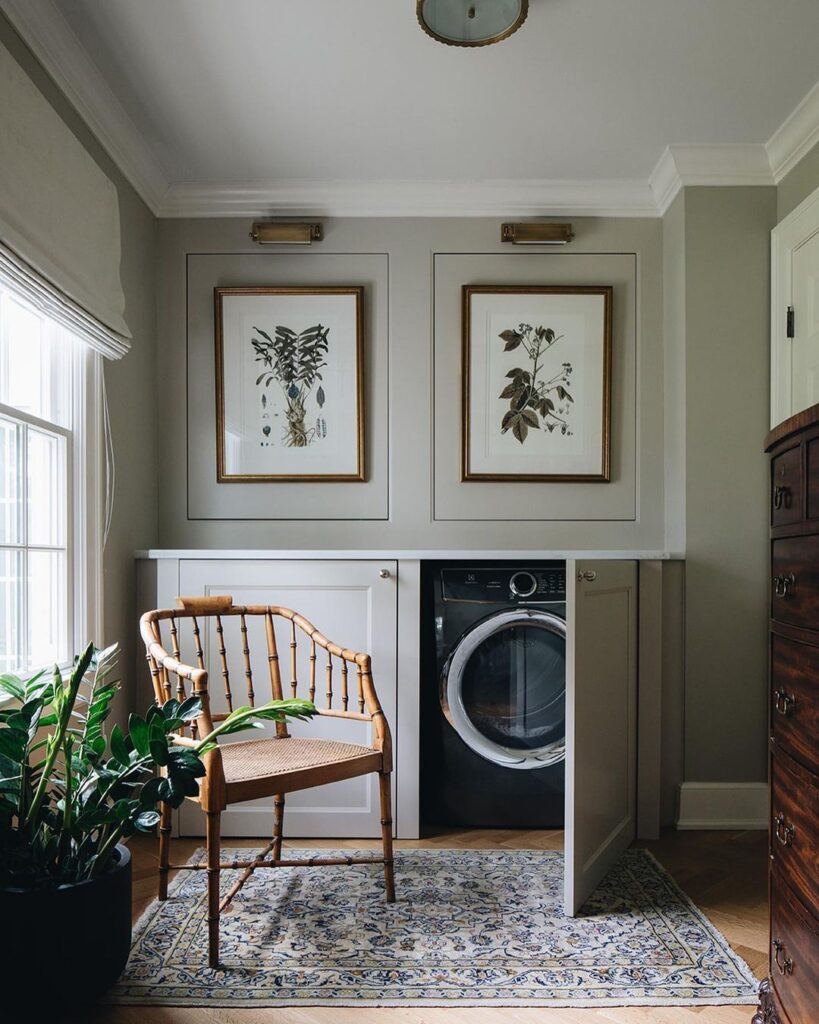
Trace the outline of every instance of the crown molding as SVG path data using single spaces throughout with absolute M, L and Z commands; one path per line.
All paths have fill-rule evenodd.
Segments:
M 648 184 L 637 181 L 566 181 L 540 180 L 450 181 L 314 181 L 302 180 L 229 186 L 188 183 L 171 185 L 159 210 L 160 217 L 300 215 L 378 217 L 418 217 L 543 216 L 571 213 L 579 216 L 640 217 L 657 216 L 656 206 Z
M 819 83 L 810 91 L 765 144 L 668 145 L 647 180 L 605 180 L 383 181 L 361 182 L 295 180 L 266 183 L 223 183 L 170 182 L 157 153 L 153 151 L 52 0 L 0 0 L 1 9 L 118 167 L 158 218 L 276 215 L 449 217 L 486 216 L 546 216 L 551 215 L 647 217 L 663 216 L 681 188 L 688 186 L 776 185 L 819 140 Z
M 0 7 L 42 66 L 69 101 L 111 158 L 154 214 L 158 216 L 163 197 L 168 187 L 167 178 L 146 141 L 52 0 L 0 0 Z
M 819 140 L 819 81 L 800 102 L 794 110 L 765 144 L 774 181 L 778 184 L 785 176 Z
M 771 186 L 775 184 L 765 146 L 761 144 L 727 144 L 723 145 L 670 145 L 664 150 L 649 179 L 658 214 L 662 217 L 682 187 L 692 186 Z

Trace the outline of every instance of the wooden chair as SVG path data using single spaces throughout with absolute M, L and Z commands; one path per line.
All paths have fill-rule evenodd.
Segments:
M 286 724 L 276 723 L 276 738 L 221 744 L 203 757 L 206 768 L 196 799 L 206 816 L 207 865 L 182 865 L 170 863 L 171 808 L 162 805 L 159 845 L 159 900 L 167 899 L 169 870 L 207 870 L 208 880 L 209 967 L 219 966 L 219 916 L 256 868 L 383 863 L 387 902 L 395 902 L 390 785 L 392 766 L 391 734 L 372 680 L 370 655 L 342 648 L 328 640 L 312 624 L 291 609 L 274 606 L 233 606 L 232 597 L 177 598 L 178 608 L 149 611 L 141 617 L 140 625 L 157 702 L 162 703 L 174 696 L 181 701 L 192 692 L 202 698 L 202 711 L 191 730 L 192 736 L 178 735 L 174 741 L 187 746 L 209 733 L 226 714 L 212 714 L 200 625 L 213 620 L 227 711 L 233 708 L 224 619 L 238 616 L 248 705 L 254 706 L 255 696 L 247 624 L 259 620 L 264 624 L 269 680 L 273 700 L 283 698 L 282 670 L 276 636 L 276 625 L 284 625 L 289 637 L 290 696 L 298 697 L 297 653 L 299 637 L 309 644 L 309 700 L 316 702 L 318 649 L 327 653 L 323 679 L 326 707 L 318 708 L 318 715 L 372 723 L 371 747 L 328 739 L 290 736 Z M 371 773 L 379 775 L 383 856 L 292 859 L 281 858 L 285 794 Z M 266 848 L 252 860 L 220 861 L 220 816 L 229 805 L 272 795 L 274 799 L 273 838 Z M 196 667 L 182 663 L 180 650 L 185 622 L 190 624 Z M 242 874 L 224 898 L 220 898 L 220 870 L 242 870 Z M 352 665 L 356 674 L 356 704 L 349 709 L 348 668 Z M 340 667 L 340 707 L 334 708 L 334 667 Z M 163 645 L 163 623 L 167 626 L 171 652 Z

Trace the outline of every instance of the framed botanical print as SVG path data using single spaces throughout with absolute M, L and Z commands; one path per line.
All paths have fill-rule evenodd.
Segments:
M 555 482 L 608 482 L 610 478 L 610 426 L 612 286 L 463 286 L 462 411 L 462 481 Z
M 363 367 L 363 287 L 218 287 L 214 289 L 215 309 L 217 426 L 217 482 L 359 482 L 364 480 Z

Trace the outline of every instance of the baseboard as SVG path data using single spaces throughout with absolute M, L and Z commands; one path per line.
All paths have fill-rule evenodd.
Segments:
M 679 786 L 679 814 L 676 827 L 680 830 L 708 829 L 713 830 L 764 830 L 768 828 L 769 806 L 768 786 L 764 783 L 729 783 L 685 782 Z

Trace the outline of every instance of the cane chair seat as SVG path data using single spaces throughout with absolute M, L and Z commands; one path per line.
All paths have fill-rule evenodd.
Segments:
M 380 751 L 366 746 L 333 740 L 307 737 L 286 737 L 273 739 L 239 742 L 224 744 L 221 748 L 222 759 L 225 781 L 228 785 L 250 781 L 260 781 L 266 778 L 276 779 L 280 776 L 296 771 L 350 762 L 349 767 L 357 772 L 378 770 L 383 759 Z M 372 763 L 372 768 L 359 764 L 362 759 Z

